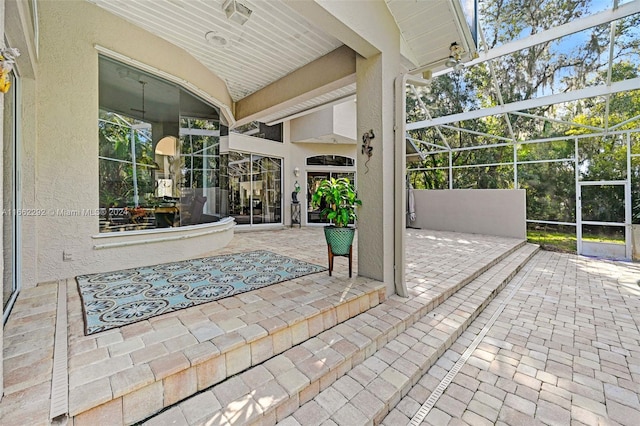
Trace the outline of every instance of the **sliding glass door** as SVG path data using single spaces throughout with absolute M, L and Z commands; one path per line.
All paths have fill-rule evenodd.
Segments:
M 326 218 L 322 217 L 321 212 L 325 206 L 312 206 L 311 202 L 312 194 L 316 191 L 322 180 L 334 178 L 348 178 L 353 184 L 355 181 L 355 172 L 337 172 L 328 171 L 324 172 L 307 172 L 307 223 L 327 224 L 328 222 Z
M 19 88 L 14 74 L 10 72 L 11 90 L 4 95 L 3 149 L 3 260 L 4 264 L 3 273 L 3 323 L 6 321 L 20 288 L 19 271 L 20 248 L 19 241 L 19 231 L 21 215 L 19 215 L 19 199 L 18 172 L 19 158 L 17 146 L 18 141 L 16 132 L 17 114 L 16 104 L 18 99 L 17 94 Z
M 267 157 L 261 155 L 230 152 L 228 164 L 229 180 L 229 202 L 230 214 L 238 224 L 259 224 L 282 223 L 281 209 L 282 201 L 282 190 L 281 177 L 282 159 Z

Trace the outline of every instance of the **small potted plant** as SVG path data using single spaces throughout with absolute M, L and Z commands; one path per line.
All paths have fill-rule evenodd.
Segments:
M 329 248 L 329 273 L 331 274 L 333 259 L 333 255 L 342 256 L 349 256 L 350 268 L 350 277 L 351 275 L 351 248 L 355 233 L 355 227 L 347 226 L 357 218 L 355 210 L 357 206 L 363 203 L 359 200 L 352 184 L 348 178 L 331 179 L 329 180 L 322 180 L 312 197 L 312 206 L 322 208 L 321 215 L 333 223 L 324 228 L 325 237 Z

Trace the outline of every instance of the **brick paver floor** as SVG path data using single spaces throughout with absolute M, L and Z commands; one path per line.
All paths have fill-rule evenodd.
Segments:
M 640 425 L 640 264 L 612 262 L 541 251 L 497 297 L 384 420 L 387 425 L 406 425 L 467 349 L 498 309 L 504 308 L 480 343 L 429 412 L 423 424 L 497 424 L 501 425 L 532 424 L 585 425 L 609 424 Z M 47 424 L 47 416 L 56 285 L 52 282 L 24 291 L 5 330 L 5 395 L 0 406 L 0 424 Z M 411 296 L 428 291 L 434 284 L 457 279 L 459 275 L 469 274 L 475 263 L 505 249 L 510 243 L 494 237 L 424 231 L 408 230 L 406 275 Z M 276 232 L 238 233 L 225 252 L 237 251 L 247 246 L 253 249 L 270 247 L 276 251 L 321 264 L 326 262 L 320 228 Z M 341 262 L 333 279 L 346 279 L 346 264 Z M 104 334 L 98 346 L 114 349 L 120 342 L 110 342 Z M 70 352 L 71 358 L 80 355 L 72 345 Z M 319 274 L 318 279 L 330 281 L 327 274 Z M 317 245 L 317 249 L 309 250 L 310 241 Z M 72 339 L 77 327 L 71 322 Z
M 573 255 L 541 251 L 520 274 L 510 283 L 385 419 L 384 425 L 407 424 L 436 388 L 505 300 L 505 307 L 469 358 L 425 417 L 422 424 L 519 425 L 537 424 L 560 425 L 640 425 L 640 265 L 583 258 Z M 509 295 L 518 284 L 522 285 L 509 301 Z

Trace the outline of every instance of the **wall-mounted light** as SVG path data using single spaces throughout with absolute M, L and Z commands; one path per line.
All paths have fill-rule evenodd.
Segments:
M 295 177 L 299 177 L 300 173 L 300 169 L 297 167 L 296 166 L 293 170 L 293 173 Z
M 463 47 L 456 42 L 452 42 L 449 48 L 450 52 L 450 57 L 445 61 L 445 66 L 452 68 L 457 71 L 462 69 L 464 66 L 461 61 L 462 59 L 462 55 L 464 51 Z
M 222 9 L 223 9 L 228 19 L 241 25 L 245 24 L 249 19 L 252 13 L 252 10 L 240 3 L 235 0 L 227 0 L 223 5 Z

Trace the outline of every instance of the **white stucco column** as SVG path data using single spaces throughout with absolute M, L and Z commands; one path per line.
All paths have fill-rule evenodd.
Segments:
M 364 203 L 358 210 L 358 274 L 385 282 L 388 294 L 405 294 L 401 269 L 394 277 L 394 263 L 402 265 L 404 259 L 402 247 L 404 243 L 404 229 L 394 231 L 394 225 L 398 223 L 395 216 L 400 217 L 404 215 L 401 192 L 404 188 L 403 170 L 399 170 L 396 161 L 404 153 L 401 149 L 403 138 L 398 138 L 400 144 L 394 140 L 395 111 L 394 84 L 401 71 L 401 37 L 399 28 L 384 0 L 350 1 L 318 0 L 282 0 L 291 8 L 314 25 L 342 42 L 356 53 L 357 113 L 357 137 L 360 144 L 363 133 L 373 130 L 375 137 L 372 141 L 373 156 L 369 159 L 361 153 L 358 144 L 357 173 L 358 196 Z
M 357 164 L 358 195 L 364 204 L 359 208 L 358 233 L 358 274 L 386 282 L 388 295 L 395 293 L 394 278 L 394 169 L 394 82 L 400 71 L 400 45 L 398 36 L 395 44 L 390 36 L 385 51 L 367 59 L 360 56 L 356 59 L 357 81 L 357 121 L 358 137 L 361 144 L 363 135 L 372 129 L 375 136 L 371 141 L 372 151 L 370 158 L 359 149 Z

